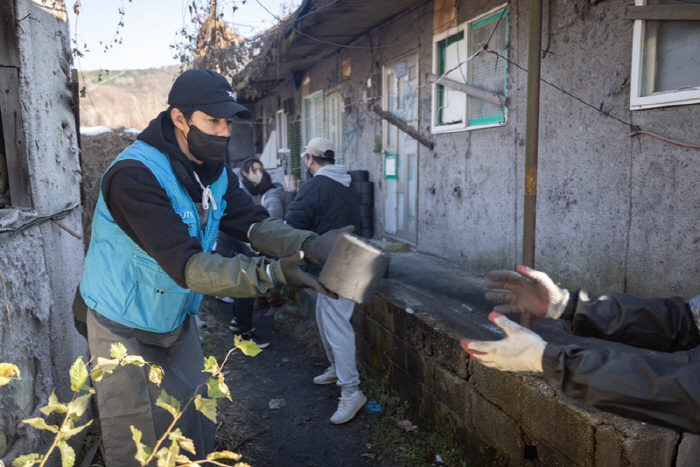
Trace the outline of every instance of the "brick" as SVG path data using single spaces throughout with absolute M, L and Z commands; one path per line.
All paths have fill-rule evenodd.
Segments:
M 435 364 L 434 360 L 427 356 L 423 353 L 407 345 L 406 348 L 406 371 L 410 374 L 420 376 L 426 387 L 433 388 L 435 379 L 434 370 Z
M 519 462 L 523 455 L 524 449 L 521 432 L 518 423 L 507 415 L 496 406 L 484 398 L 476 395 L 471 401 L 473 422 L 476 424 L 476 430 L 479 436 L 488 444 L 507 456 L 513 462 Z
M 539 465 L 549 467 L 578 467 L 589 466 L 592 464 L 579 464 L 575 463 L 564 455 L 544 442 L 541 442 L 536 445 L 536 452 L 539 463 L 534 465 Z
M 596 440 L 595 467 L 619 467 L 622 463 L 622 448 L 621 444 L 623 440 L 622 436 L 618 431 L 611 427 L 606 425 L 597 425 L 595 434 Z
M 674 467 L 696 467 L 700 458 L 700 436 L 698 435 L 688 433 L 684 433 L 678 448 L 677 460 Z
M 594 428 L 585 417 L 581 416 L 572 406 L 557 398 L 552 396 L 551 387 L 546 384 L 539 384 L 535 378 L 528 378 L 533 384 L 523 385 L 522 419 L 523 427 L 534 436 L 533 442 L 537 445 L 541 439 L 546 441 L 549 445 L 574 463 L 583 466 L 592 465 L 595 452 Z
M 468 419 L 471 410 L 469 389 L 471 388 L 468 382 L 449 371 L 439 366 L 434 368 L 435 382 L 435 392 L 437 400 L 451 409 L 456 414 L 464 419 Z
M 678 433 L 671 430 L 653 426 L 645 426 L 649 429 L 641 429 L 637 436 L 633 438 L 629 437 L 624 440 L 622 444 L 624 454 L 629 463 L 633 467 L 671 467 L 679 437 Z
M 478 392 L 485 398 L 500 408 L 508 415 L 512 418 L 519 421 L 522 415 L 523 384 L 525 384 L 522 377 L 508 372 L 504 372 L 492 369 L 478 363 L 473 363 L 473 381 Z

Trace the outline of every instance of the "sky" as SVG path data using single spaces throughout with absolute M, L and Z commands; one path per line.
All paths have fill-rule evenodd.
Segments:
M 188 7 L 194 0 L 78 0 L 80 7 L 78 16 L 73 12 L 73 2 L 69 0 L 68 5 L 71 38 L 77 39 L 78 47 L 83 53 L 84 57 L 76 57 L 74 66 L 81 71 L 100 70 L 144 69 L 179 64 L 173 57 L 175 50 L 169 47 L 180 40 L 179 32 L 183 27 L 192 27 Z M 297 8 L 301 0 L 218 0 L 219 10 L 224 13 L 224 19 L 244 37 L 249 37 L 274 25 L 278 21 L 273 15 L 280 16 L 285 5 L 289 11 Z M 121 44 L 114 43 L 115 38 L 121 38 Z M 105 53 L 105 44 L 113 44 Z M 204 0 L 195 0 L 200 4 L 209 3 Z M 119 28 L 118 23 L 123 19 L 124 26 Z M 119 9 L 124 9 L 123 18 L 119 13 Z M 233 14 L 233 5 L 239 8 Z

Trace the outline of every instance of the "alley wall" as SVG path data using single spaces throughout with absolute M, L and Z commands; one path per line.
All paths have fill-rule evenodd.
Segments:
M 0 271 L 3 277 L 0 298 L 3 324 L 0 328 L 1 361 L 18 365 L 22 378 L 0 388 L 0 459 L 8 466 L 15 456 L 35 452 L 45 453 L 48 438 L 40 432 L 19 422 L 24 419 L 39 416 L 38 409 L 45 405 L 53 389 L 61 402 L 71 399 L 69 368 L 79 355 L 88 356 L 86 341 L 74 330 L 71 304 L 82 270 L 84 251 L 81 240 L 60 226 L 64 227 L 81 236 L 80 179 L 79 154 L 75 121 L 70 106 L 70 67 L 71 57 L 68 26 L 65 11 L 42 2 L 18 0 L 14 2 L 19 62 L 11 67 L 18 77 L 19 108 L 3 110 L 3 115 L 13 114 L 15 119 L 3 121 L 3 128 L 14 125 L 26 165 L 27 193 L 18 193 L 22 187 L 9 186 L 12 199 L 30 199 L 28 203 L 13 204 L 0 210 Z M 10 94 L 9 83 L 0 83 L 3 93 Z
M 544 5 L 542 46 L 549 51 L 542 61 L 541 88 L 536 243 L 536 265 L 570 289 L 582 286 L 596 292 L 611 290 L 649 296 L 680 295 L 688 299 L 699 292 L 695 281 L 700 257 L 697 211 L 700 196 L 692 187 L 699 174 L 698 150 L 680 147 L 646 136 L 630 137 L 631 125 L 684 142 L 698 145 L 696 123 L 700 117 L 699 104 L 629 111 L 633 21 L 625 18 L 628 3 L 617 0 L 594 2 L 575 0 Z M 457 24 L 498 8 L 508 6 L 507 121 L 501 126 L 436 134 L 431 134 L 431 86 L 426 73 L 433 71 L 435 2 L 423 3 L 365 36 L 306 71 L 307 84 L 295 85 L 291 80 L 256 103 L 255 114 L 271 117 L 285 99 L 294 98 L 296 111 L 303 116 L 304 97 L 317 91 L 341 91 L 345 104 L 343 143 L 346 163 L 351 169 L 368 169 L 375 184 L 375 236 L 382 237 L 387 207 L 382 153 L 372 152 L 373 143 L 385 126 L 370 106 L 381 101 L 366 98 L 382 95 L 382 66 L 406 56 L 418 54 L 419 84 L 419 118 L 414 128 L 434 142 L 433 150 L 418 144 L 418 186 L 416 250 L 444 258 L 477 272 L 512 267 L 521 262 L 527 83 L 528 1 L 476 2 L 463 0 L 456 3 Z M 343 75 L 343 61 L 351 63 L 350 76 Z

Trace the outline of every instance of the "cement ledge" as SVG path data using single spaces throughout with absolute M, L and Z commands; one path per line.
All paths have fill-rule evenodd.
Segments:
M 389 277 L 383 280 L 371 304 L 357 307 L 353 319 L 358 341 L 358 357 L 368 370 L 400 398 L 408 402 L 411 421 L 424 429 L 436 431 L 462 449 L 469 465 L 609 467 L 614 466 L 662 467 L 689 467 L 694 465 L 700 450 L 700 438 L 602 412 L 577 403 L 561 393 L 553 382 L 541 376 L 498 372 L 471 361 L 459 345 L 460 338 L 495 339 L 503 335 L 486 317 L 492 305 L 483 298 L 482 277 L 463 270 L 440 259 L 416 253 L 393 254 Z M 588 345 L 616 345 L 567 335 L 555 320 L 536 320 L 535 330 L 547 340 L 556 343 L 584 342 Z M 660 355 L 671 360 L 689 358 L 685 353 Z

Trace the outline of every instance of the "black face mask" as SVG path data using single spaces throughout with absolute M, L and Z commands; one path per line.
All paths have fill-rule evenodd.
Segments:
M 189 131 L 187 137 L 189 150 L 193 156 L 207 165 L 216 165 L 223 161 L 227 154 L 230 137 L 224 137 L 206 134 L 199 129 L 194 125 L 189 125 Z

